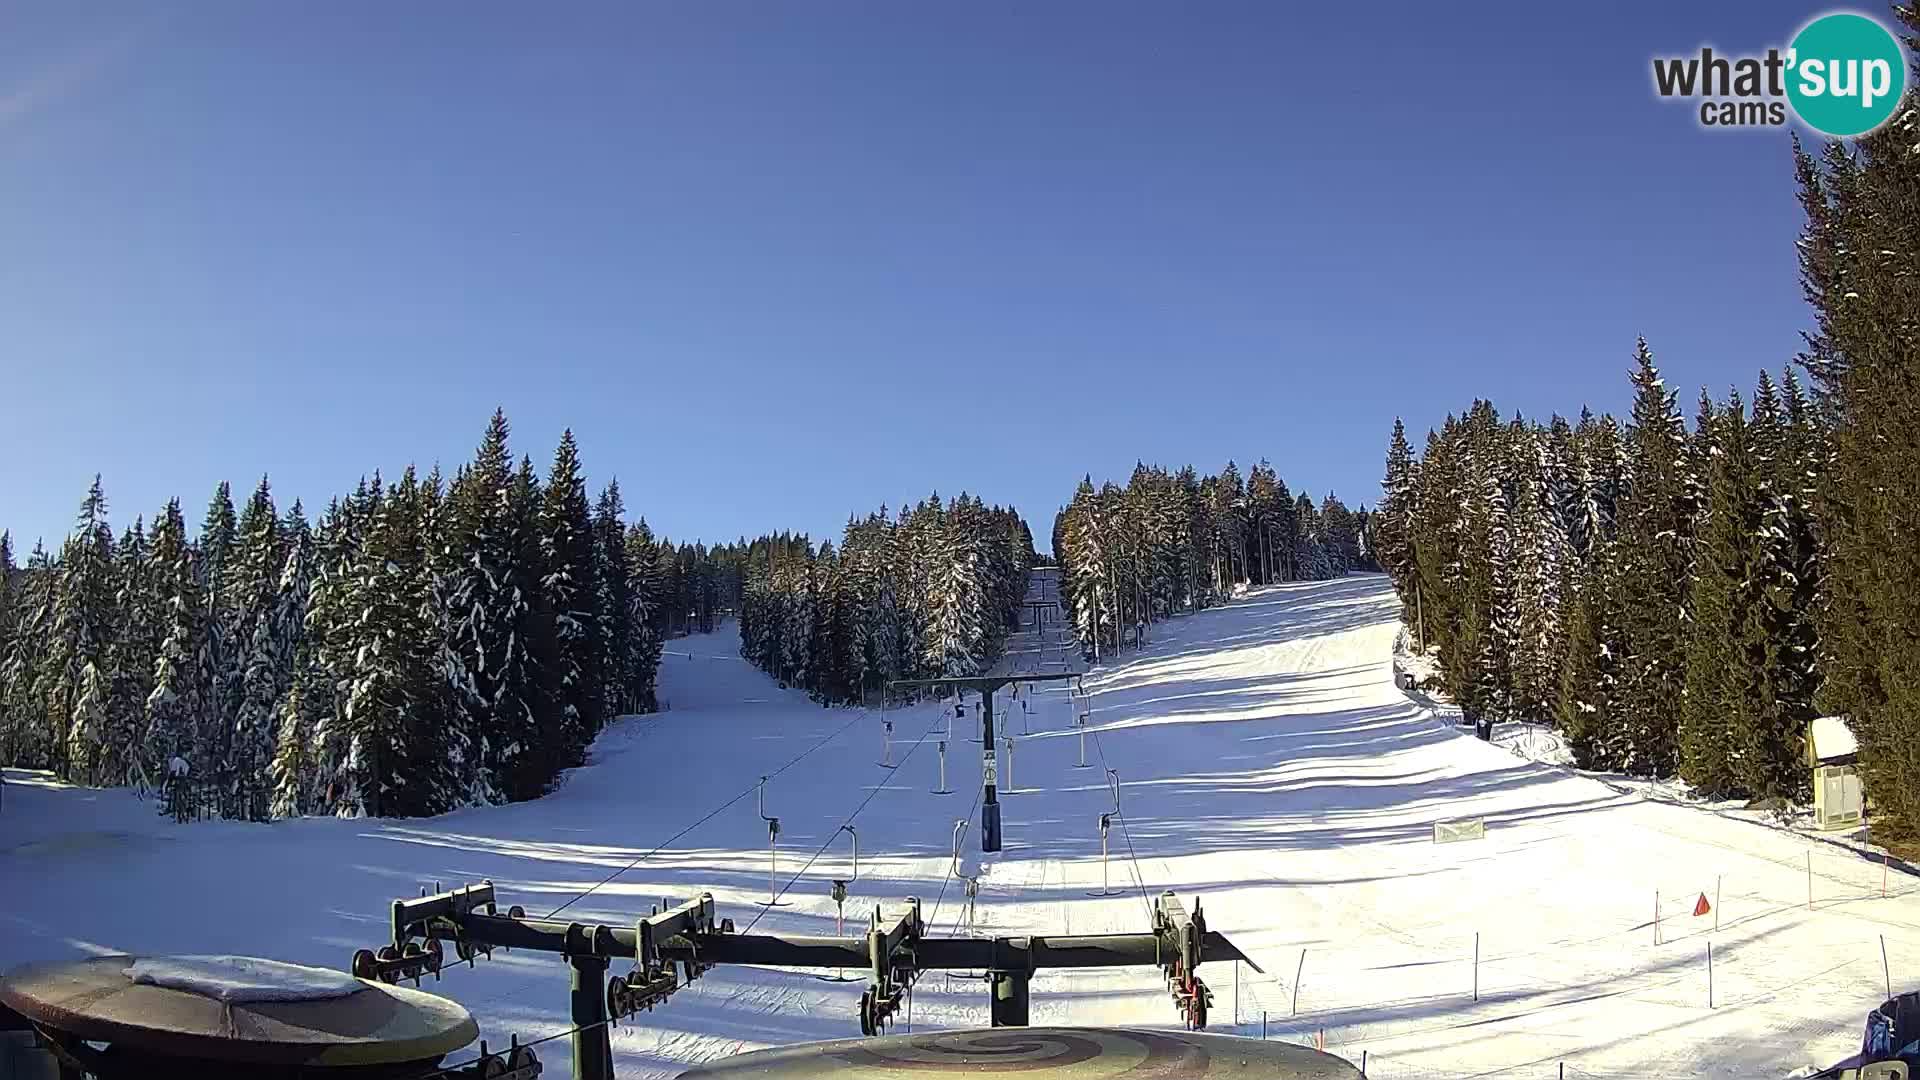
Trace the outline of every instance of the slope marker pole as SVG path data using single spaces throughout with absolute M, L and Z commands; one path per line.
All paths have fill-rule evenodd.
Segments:
M 1292 995 L 1292 1015 L 1297 1016 L 1298 999 L 1300 986 L 1301 975 L 1303 971 L 1306 949 L 1302 948 L 1296 970 L 1296 978 Z
M 1883 974 L 1885 981 L 1887 999 L 1893 998 L 1891 988 L 1890 967 L 1884 934 L 1880 934 L 1880 941 L 1883 963 Z

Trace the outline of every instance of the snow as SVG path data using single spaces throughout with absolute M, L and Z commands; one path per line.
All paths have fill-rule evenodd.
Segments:
M 981 934 L 1142 932 L 1150 893 L 1175 888 L 1268 972 L 1208 964 L 1215 1030 L 1273 1037 L 1324 1044 L 1380 1078 L 1555 1075 L 1714 1077 L 1776 1076 L 1853 1053 L 1866 1012 L 1883 1000 L 1881 937 L 1898 992 L 1920 972 L 1920 889 L 1900 865 L 1613 777 L 1591 777 L 1455 731 L 1445 704 L 1398 690 L 1391 676 L 1399 606 L 1382 576 L 1253 588 L 1231 605 L 1155 625 L 1150 646 L 1113 657 L 1085 677 L 1091 719 L 1084 771 L 1064 684 L 1038 684 L 1028 712 L 997 694 L 996 722 L 1017 739 L 1017 790 L 1002 792 L 1006 847 L 979 882 L 976 923 Z M 754 931 L 833 932 L 832 879 L 849 877 L 851 845 L 836 832 L 857 810 L 861 871 L 846 904 L 849 919 L 918 895 L 935 934 L 961 933 L 965 886 L 951 877 L 954 822 L 969 817 L 968 850 L 978 855 L 976 709 L 954 725 L 947 796 L 933 795 L 942 707 L 893 708 L 895 769 L 884 769 L 879 715 L 819 706 L 742 663 L 709 660 L 738 653 L 733 628 L 673 643 L 659 680 L 672 712 L 616 721 L 549 798 L 420 820 L 328 819 L 176 826 L 126 791 L 77 788 L 11 769 L 0 819 L 0 880 L 23 882 L 0 913 L 0 966 L 94 954 L 250 954 L 344 971 L 353 949 L 382 945 L 392 899 L 484 877 L 536 916 L 567 904 L 566 919 L 623 926 L 661 901 L 711 890 L 721 914 Z M 721 967 L 612 1034 L 620 1077 L 658 1077 L 742 1049 L 854 1035 L 861 986 L 772 969 Z M 425 985 L 470 1007 L 493 1046 L 566 1030 L 568 969 L 561 958 L 514 949 Z M 1173 1027 L 1177 1021 L 1157 970 L 1043 971 L 1033 983 L 1033 1023 Z M 980 981 L 930 973 L 912 997 L 915 1027 L 985 1025 L 988 999 Z M 767 908 L 768 837 L 752 793 L 767 774 L 766 813 L 782 818 L 777 881 L 783 886 L 819 851 L 777 908 Z M 1102 896 L 1098 817 L 1114 808 L 1104 769 L 1117 771 L 1124 816 L 1115 816 L 1108 872 L 1118 895 Z M 1435 846 L 1434 821 L 1483 818 L 1485 839 Z M 547 1077 L 569 1075 L 565 1044 L 541 1047 Z M 1708 1007 L 1705 946 L 1712 941 L 1715 1003 Z M 1690 914 L 1703 893 L 1719 917 Z
M 183 990 L 229 1003 L 313 1001 L 335 999 L 366 989 L 361 980 L 341 971 L 251 957 L 224 955 L 187 955 L 164 957 L 144 957 L 133 961 L 125 971 L 131 982 Z
M 1843 718 L 1835 716 L 1825 716 L 1814 719 L 1810 726 L 1815 756 L 1824 762 L 1857 755 L 1858 745 L 1853 733 Z

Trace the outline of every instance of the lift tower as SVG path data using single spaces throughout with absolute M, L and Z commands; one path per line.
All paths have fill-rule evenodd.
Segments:
M 993 719 L 993 693 L 1011 683 L 1033 683 L 1074 679 L 1079 673 L 1068 672 L 1048 673 L 1017 673 L 987 676 L 897 680 L 888 682 L 887 690 L 921 687 L 950 687 L 958 691 L 974 690 L 981 695 L 982 746 L 983 752 L 983 789 L 981 803 L 981 852 L 999 852 L 1002 847 L 1001 812 L 997 794 L 997 768 Z

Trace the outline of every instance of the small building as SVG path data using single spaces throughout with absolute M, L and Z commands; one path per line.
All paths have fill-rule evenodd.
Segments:
M 1843 717 L 1829 716 L 1814 719 L 1809 725 L 1806 737 L 1808 761 L 1813 773 L 1815 824 L 1820 829 L 1844 829 L 1856 827 L 1862 823 L 1864 803 L 1861 782 L 1857 773 L 1858 745 L 1853 733 Z

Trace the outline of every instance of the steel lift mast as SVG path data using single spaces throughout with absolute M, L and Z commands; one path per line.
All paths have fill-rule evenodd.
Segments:
M 877 904 L 864 936 L 822 936 L 737 933 L 731 919 L 717 919 L 712 894 L 705 894 L 620 927 L 528 918 L 518 905 L 499 913 L 491 881 L 428 896 L 393 901 L 391 945 L 354 953 L 352 974 L 391 983 L 442 972 L 448 942 L 459 960 L 470 963 L 497 948 L 517 948 L 562 954 L 572 968 L 570 995 L 573 1071 L 578 1080 L 613 1080 L 609 1024 L 660 1004 L 714 966 L 732 964 L 804 968 L 865 968 L 869 984 L 859 1006 L 860 1031 L 877 1036 L 895 1018 L 917 977 L 929 970 L 986 971 L 991 993 L 990 1020 L 994 1027 L 1028 1025 L 1030 980 L 1036 971 L 1049 968 L 1158 966 L 1189 1030 L 1203 1029 L 1213 994 L 1195 972 L 1204 962 L 1239 961 L 1261 970 L 1222 934 L 1208 930 L 1197 898 L 1191 913 L 1168 891 L 1155 902 L 1151 930 L 1137 934 L 960 938 L 927 936 L 918 898 L 907 897 L 904 909 L 884 916 Z M 626 974 L 608 976 L 609 963 L 617 959 L 634 961 Z
M 973 690 L 981 694 L 981 709 L 983 764 L 983 789 L 980 807 L 981 821 L 981 851 L 990 853 L 1002 851 L 1002 821 L 997 789 L 998 784 L 994 726 L 993 695 L 995 691 L 1011 683 L 1063 681 L 1080 677 L 1079 672 L 1013 674 L 993 676 L 895 680 L 887 683 L 887 690 L 927 687 L 949 687 L 959 691 Z

